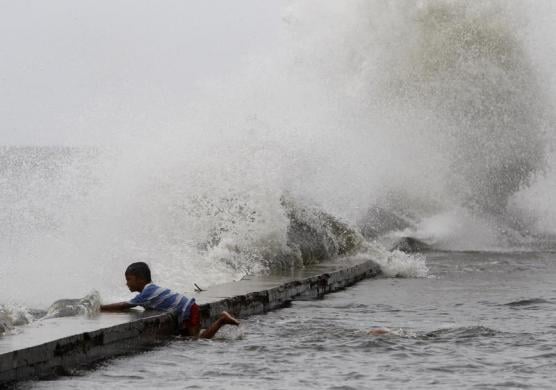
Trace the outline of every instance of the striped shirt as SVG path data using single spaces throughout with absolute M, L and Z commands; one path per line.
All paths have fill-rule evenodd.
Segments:
M 189 299 L 181 294 L 173 292 L 166 288 L 162 288 L 152 283 L 148 283 L 144 288 L 141 293 L 137 295 L 127 303 L 134 305 L 139 305 L 146 309 L 156 310 L 174 313 L 177 317 L 179 322 L 189 319 L 191 306 L 196 302 L 194 298 Z

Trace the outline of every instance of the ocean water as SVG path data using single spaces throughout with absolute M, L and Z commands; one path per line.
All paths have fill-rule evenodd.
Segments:
M 445 252 L 428 254 L 429 276 L 420 278 L 387 278 L 367 280 L 343 291 L 325 296 L 322 300 L 292 302 L 290 307 L 243 320 L 240 329 L 224 328 L 215 339 L 208 341 L 173 340 L 168 345 L 134 356 L 110 360 L 89 371 L 76 372 L 74 376 L 48 381 L 21 383 L 17 389 L 75 389 L 130 388 L 188 389 L 203 388 L 262 389 L 432 389 L 475 389 L 516 388 L 549 389 L 554 387 L 556 356 L 554 349 L 556 340 L 554 308 L 556 304 L 556 255 L 552 253 L 525 253 Z M 373 327 L 387 327 L 391 332 L 381 336 L 370 336 L 367 331 Z

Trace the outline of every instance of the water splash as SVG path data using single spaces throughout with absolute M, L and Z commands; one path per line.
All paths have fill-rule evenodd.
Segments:
M 45 315 L 42 319 L 63 317 L 83 315 L 88 316 L 93 316 L 100 312 L 101 300 L 99 292 L 94 290 L 84 297 L 79 299 L 62 299 L 55 302 L 48 308 Z
M 301 17 L 293 20 L 317 36 L 323 16 L 333 12 L 340 18 L 348 18 L 352 27 L 336 27 L 338 45 L 331 44 L 326 35 L 326 48 L 312 49 L 306 68 L 317 68 L 329 82 L 326 86 L 343 97 L 351 108 L 342 112 L 350 117 L 348 127 L 357 122 L 358 129 L 383 149 L 363 145 L 374 158 L 359 159 L 359 164 L 368 164 L 385 175 L 368 172 L 367 183 L 374 178 L 379 182 L 366 200 L 375 202 L 371 206 L 390 210 L 419 222 L 427 218 L 426 230 L 412 233 L 424 236 L 441 229 L 442 237 L 431 237 L 448 249 L 472 249 L 520 246 L 531 242 L 531 216 L 538 213 L 517 214 L 510 203 L 516 193 L 523 191 L 543 170 L 552 170 L 555 165 L 546 159 L 554 136 L 553 90 L 541 80 L 547 75 L 541 71 L 537 50 L 555 52 L 548 42 L 541 48 L 531 43 L 541 12 L 553 12 L 547 3 L 510 4 L 500 1 L 473 3 L 458 1 L 420 1 L 415 6 L 393 2 L 357 3 L 346 17 L 346 6 L 329 4 L 318 12 L 308 4 L 299 14 L 315 11 L 316 17 L 308 22 Z M 461 237 L 464 224 L 467 231 L 480 230 L 485 234 L 480 239 Z M 463 223 L 447 224 L 445 215 L 460 214 Z M 317 67 L 318 60 L 327 63 L 325 67 Z
M 100 312 L 101 298 L 98 291 L 94 290 L 82 298 L 74 299 L 64 299 L 58 300 L 50 305 L 47 310 L 31 309 L 21 305 L 15 304 L 0 305 L 0 336 L 4 334 L 16 334 L 22 331 L 22 326 L 27 325 L 33 322 L 51 318 L 74 316 L 94 316 Z
M 3 305 L 0 305 L 0 337 L 4 334 L 11 334 L 18 333 L 20 327 L 34 321 L 42 316 L 44 312 L 36 310 L 32 310 L 24 306 L 16 304 L 7 304 Z
M 423 278 L 430 277 L 429 270 L 426 264 L 426 256 L 419 254 L 408 254 L 398 250 L 390 251 L 387 250 L 376 242 L 375 244 L 367 246 L 366 250 L 359 255 L 365 258 L 370 258 L 377 262 L 384 276 L 395 278 Z

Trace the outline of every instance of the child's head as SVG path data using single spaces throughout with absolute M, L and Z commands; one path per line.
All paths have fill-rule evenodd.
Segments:
M 136 291 L 141 292 L 146 284 L 151 283 L 151 273 L 149 268 L 147 264 L 143 262 L 135 262 L 128 266 L 125 272 L 126 283 L 128 287 L 132 292 Z

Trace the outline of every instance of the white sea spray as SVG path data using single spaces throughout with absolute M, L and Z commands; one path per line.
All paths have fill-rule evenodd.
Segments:
M 384 276 L 394 278 L 398 277 L 403 278 L 423 278 L 430 277 L 429 270 L 426 263 L 426 255 L 418 253 L 409 254 L 398 250 L 390 251 L 385 248 L 379 243 L 369 243 L 361 253 L 356 256 L 358 257 L 372 260 L 378 264 Z

